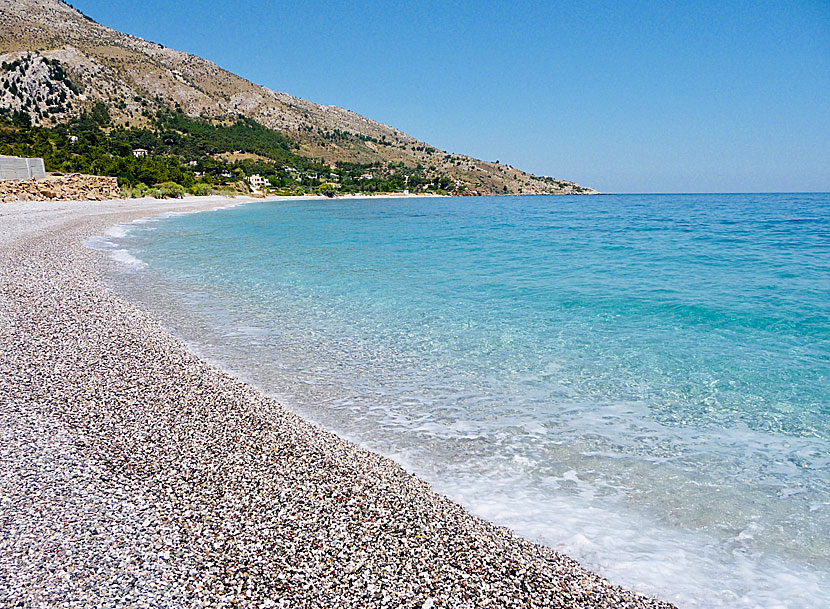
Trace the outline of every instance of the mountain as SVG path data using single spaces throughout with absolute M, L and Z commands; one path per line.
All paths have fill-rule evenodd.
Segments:
M 191 117 L 202 117 L 217 123 L 227 123 L 241 114 L 298 142 L 300 154 L 327 162 L 398 163 L 450 176 L 470 194 L 592 194 L 597 192 L 565 180 L 536 176 L 505 165 L 441 151 L 386 124 L 378 123 L 343 108 L 320 105 L 257 85 L 225 70 L 205 59 L 113 30 L 98 23 L 60 0 L 0 0 L 0 109 L 29 113 L 35 124 L 55 125 L 92 108 L 95 102 L 105 102 L 115 125 L 146 126 L 159 109 L 180 110 Z

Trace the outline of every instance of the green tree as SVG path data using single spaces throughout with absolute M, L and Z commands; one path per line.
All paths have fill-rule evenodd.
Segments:
M 102 102 L 96 102 L 93 106 L 90 115 L 92 120 L 98 125 L 102 127 L 109 125 L 111 122 L 111 118 L 107 106 Z
M 14 125 L 18 127 L 23 129 L 27 129 L 31 127 L 31 117 L 28 112 L 16 111 L 15 110 L 12 121 Z
M 317 193 L 325 196 L 330 198 L 334 197 L 336 191 L 333 185 L 328 183 L 322 183 L 317 189 Z

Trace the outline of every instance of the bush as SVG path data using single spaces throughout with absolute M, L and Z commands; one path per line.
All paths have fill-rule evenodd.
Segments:
M 190 191 L 192 195 L 199 196 L 207 196 L 213 194 L 213 190 L 210 184 L 203 182 L 196 182 L 190 187 Z
M 185 196 L 186 192 L 184 187 L 174 182 L 165 182 L 156 186 L 159 191 L 162 198 L 181 198 Z
M 231 197 L 236 197 L 239 193 L 234 190 L 230 188 L 224 187 L 212 189 L 212 193 L 216 195 Z
M 330 198 L 334 196 L 336 192 L 335 188 L 329 183 L 324 183 L 318 187 L 317 192 L 318 194 L 323 195 Z
M 122 193 L 125 197 L 136 198 L 140 198 L 148 196 L 148 186 L 142 182 L 138 182 L 138 183 L 131 186 L 129 184 L 124 186 L 122 189 Z

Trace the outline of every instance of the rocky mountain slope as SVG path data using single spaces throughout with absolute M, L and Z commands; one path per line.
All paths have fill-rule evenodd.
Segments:
M 320 105 L 260 86 L 233 74 L 204 59 L 116 31 L 93 21 L 60 0 L 0 0 L 0 109 L 28 112 L 36 124 L 51 125 L 63 121 L 100 100 L 106 103 L 116 124 L 142 125 L 159 108 L 180 108 L 187 114 L 224 122 L 240 113 L 299 142 L 301 154 L 333 163 L 337 161 L 402 163 L 449 175 L 473 194 L 525 193 L 588 194 L 596 192 L 568 181 L 534 176 L 509 166 L 440 151 L 392 127 L 371 120 L 343 108 Z

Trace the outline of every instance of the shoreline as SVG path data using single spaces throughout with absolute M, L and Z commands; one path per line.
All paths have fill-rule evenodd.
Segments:
M 530 542 L 470 514 L 391 461 L 308 423 L 250 386 L 198 358 L 151 317 L 109 291 L 102 280 L 106 253 L 84 248 L 83 241 L 117 224 L 161 214 L 205 211 L 252 202 L 323 198 L 311 196 L 271 198 L 192 197 L 187 199 L 52 203 L 17 202 L 0 205 L 0 406 L 7 425 L 3 432 L 2 510 L 0 548 L 0 603 L 85 605 L 116 602 L 159 603 L 169 606 L 274 606 L 289 600 L 290 606 L 525 607 L 667 607 L 671 605 L 616 587 L 554 550 Z

